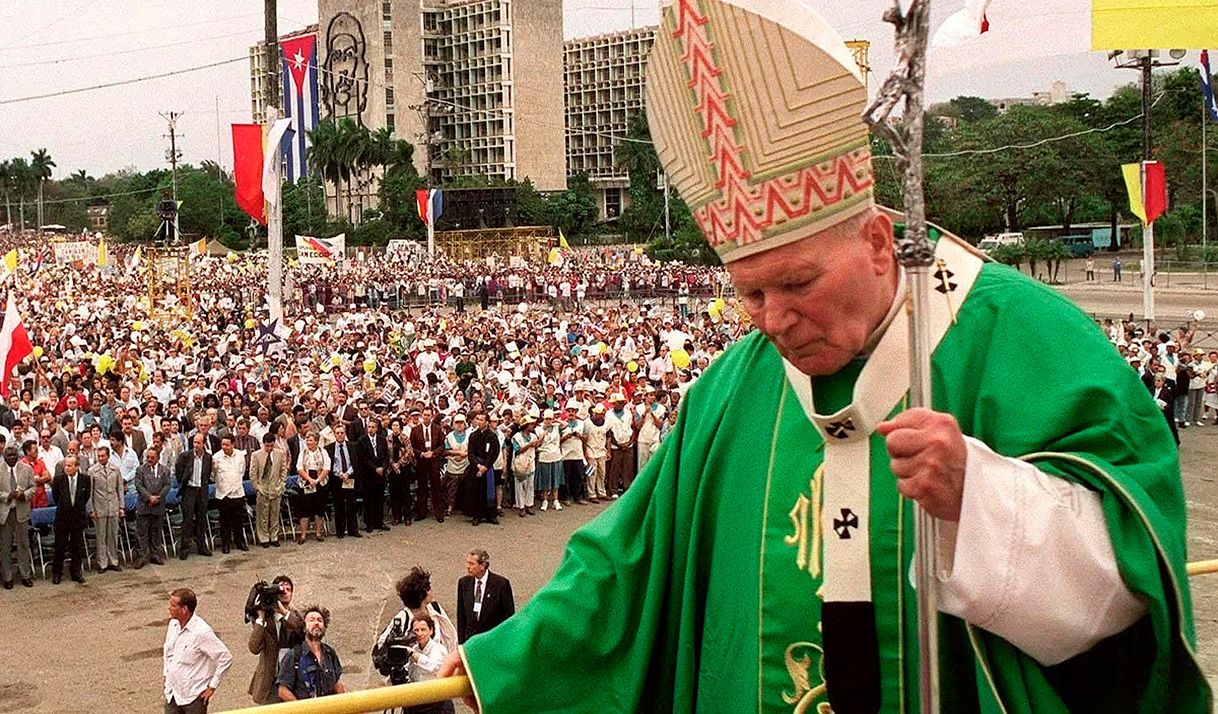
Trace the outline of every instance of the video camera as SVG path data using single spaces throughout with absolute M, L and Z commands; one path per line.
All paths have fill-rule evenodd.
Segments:
M 414 633 L 405 629 L 405 624 L 401 619 L 395 618 L 390 633 L 383 642 L 374 647 L 372 654 L 373 665 L 381 675 L 388 677 L 391 683 L 395 685 L 409 683 L 410 679 L 408 667 L 411 660 L 412 649 L 417 643 L 417 638 Z
M 283 591 L 281 584 L 272 584 L 260 580 L 251 587 L 245 606 L 245 623 L 254 622 L 262 613 L 272 613 L 277 609 L 280 597 Z

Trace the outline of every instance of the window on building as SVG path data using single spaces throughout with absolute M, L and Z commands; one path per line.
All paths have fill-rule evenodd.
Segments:
M 383 38 L 384 50 L 387 53 L 391 53 L 393 50 L 392 31 L 385 31 L 383 34 Z
M 620 188 L 609 188 L 605 190 L 605 218 L 615 218 L 620 216 L 622 208 L 622 197 Z
M 395 117 L 394 113 L 390 112 L 386 114 L 386 126 L 390 133 L 395 133 Z

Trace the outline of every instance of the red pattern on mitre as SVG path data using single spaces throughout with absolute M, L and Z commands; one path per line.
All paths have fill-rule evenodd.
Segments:
M 873 180 L 868 130 L 861 117 L 867 101 L 865 84 L 845 44 L 803 0 L 674 0 L 665 10 L 647 72 L 647 107 L 652 136 L 669 180 L 686 200 L 706 238 L 725 263 L 813 235 L 872 206 Z

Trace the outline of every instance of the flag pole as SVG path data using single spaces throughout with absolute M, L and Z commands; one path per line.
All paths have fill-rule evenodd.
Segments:
M 271 307 L 272 312 L 276 311 L 276 306 L 282 306 L 283 256 L 283 235 L 281 197 L 282 190 L 281 173 L 281 162 L 275 159 L 271 166 L 272 175 L 271 188 L 272 195 L 266 196 L 268 237 L 268 303 Z M 279 109 L 270 105 L 266 110 L 267 132 L 271 129 L 279 118 Z M 278 151 L 278 146 L 267 146 L 266 150 L 274 153 Z M 272 315 L 272 320 L 282 315 Z
M 891 0 L 891 7 L 884 13 L 884 20 L 895 27 L 896 68 L 880 88 L 877 98 L 863 116 L 875 133 L 887 139 L 904 173 L 904 231 L 896 243 L 897 258 L 906 271 L 912 313 L 909 323 L 910 357 L 910 407 L 930 407 L 932 402 L 929 330 L 929 280 L 935 252 L 928 239 L 922 164 L 925 77 L 931 0 L 911 0 L 908 11 L 902 11 L 901 0 Z M 924 714 L 936 714 L 940 711 L 937 582 L 937 520 L 915 503 L 915 581 L 918 609 L 920 711 Z M 903 112 L 899 122 L 891 117 L 893 113 L 903 103 Z

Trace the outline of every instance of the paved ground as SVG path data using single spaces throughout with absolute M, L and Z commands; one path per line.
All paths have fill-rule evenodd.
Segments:
M 380 680 L 370 669 L 370 642 L 399 606 L 391 585 L 414 563 L 431 569 L 438 599 L 451 612 L 455 604 L 455 581 L 463 572 L 464 554 L 473 546 L 491 550 L 493 568 L 512 578 L 519 605 L 547 580 L 559 563 L 564 542 L 574 529 L 604 508 L 587 505 L 523 520 L 509 514 L 499 527 L 451 522 L 441 525 L 431 521 L 357 541 L 349 539 L 208 558 L 118 574 L 90 575 L 85 587 L 67 583 L 56 588 L 39 579 L 33 590 L 0 591 L 0 712 L 72 714 L 106 708 L 116 711 L 160 711 L 157 695 L 161 687 L 160 652 L 166 624 L 166 592 L 177 586 L 192 586 L 200 594 L 200 613 L 232 648 L 236 661 L 217 697 L 213 712 L 248 704 L 246 690 L 255 660 L 244 648 L 248 629 L 240 620 L 244 598 L 252 581 L 286 571 L 297 582 L 297 605 L 319 602 L 332 610 L 334 618 L 328 638 L 343 658 L 349 685 L 358 689 L 376 685 Z M 1218 471 L 1218 426 L 1185 429 L 1182 462 L 1189 507 L 1190 558 L 1218 558 Z M 1201 660 L 1206 672 L 1218 673 L 1218 574 L 1192 579 Z M 1072 284 L 1063 289 L 1090 312 L 1115 315 L 1140 310 L 1140 294 L 1127 281 L 1124 286 Z M 1159 297 L 1161 315 L 1180 315 L 1201 307 L 1218 323 L 1218 292 L 1164 290 Z

